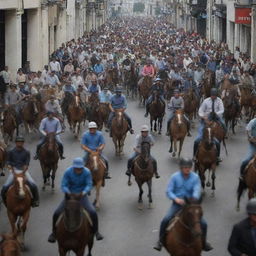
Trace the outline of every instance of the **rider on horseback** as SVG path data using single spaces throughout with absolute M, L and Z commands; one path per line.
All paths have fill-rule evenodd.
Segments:
M 97 94 L 101 92 L 101 89 L 99 84 L 98 83 L 97 79 L 93 79 L 91 82 L 91 84 L 88 88 L 88 92 L 91 94 L 93 94 L 97 93 Z
M 23 147 L 25 141 L 23 137 L 16 137 L 16 147 L 9 151 L 8 154 L 7 164 L 10 170 L 17 172 L 26 171 L 25 176 L 26 174 L 26 180 L 29 187 L 31 191 L 33 196 L 32 203 L 32 207 L 38 207 L 39 205 L 39 194 L 38 189 L 33 179 L 28 171 L 29 164 L 30 160 L 30 152 Z M 11 186 L 13 182 L 13 175 L 11 171 L 5 184 L 3 185 L 1 193 L 4 204 L 6 205 L 6 194 L 8 190 Z
M 153 78 L 155 74 L 155 70 L 153 65 L 152 64 L 151 60 L 149 58 L 146 62 L 146 64 L 143 68 L 142 72 L 142 76 L 148 76 Z
M 178 89 L 175 89 L 174 91 L 174 95 L 171 99 L 168 105 L 169 114 L 167 124 L 167 129 L 166 136 L 169 136 L 169 130 L 171 122 L 174 117 L 175 111 L 181 109 L 183 110 L 184 108 L 184 101 L 182 97 L 181 98 L 180 93 Z M 190 137 L 191 136 L 190 131 L 190 121 L 186 115 L 185 114 L 183 115 L 185 119 L 187 124 L 188 134 L 186 134 Z
M 133 149 L 134 151 L 130 158 L 128 159 L 126 175 L 130 176 L 131 175 L 134 163 L 134 161 L 139 154 L 140 154 L 141 148 L 142 143 L 147 142 L 152 146 L 154 145 L 154 140 L 151 134 L 149 134 L 149 129 L 147 125 L 143 125 L 141 128 L 141 135 L 137 135 L 136 138 L 136 144 L 134 148 Z M 160 177 L 157 171 L 157 162 L 156 160 L 152 155 L 151 158 L 153 162 L 154 171 L 155 175 L 156 178 L 160 178 Z
M 111 110 L 108 121 L 108 127 L 110 130 L 112 122 L 112 121 L 115 116 L 115 111 L 120 109 L 124 111 L 127 107 L 127 102 L 126 98 L 122 93 L 122 88 L 119 86 L 117 86 L 115 90 L 115 95 L 113 95 L 110 101 L 110 108 Z M 128 127 L 131 134 L 135 133 L 134 132 L 132 128 L 132 123 L 131 119 L 128 115 L 127 113 L 123 112 L 124 114 L 124 116 L 128 123 Z M 111 131 L 110 132 L 110 136 L 112 136 Z
M 222 128 L 226 131 L 226 127 L 222 118 L 222 114 L 224 113 L 224 108 L 222 100 L 218 97 L 217 98 L 218 92 L 216 88 L 212 88 L 211 91 L 211 97 L 205 99 L 199 109 L 199 115 L 201 119 L 200 128 L 199 126 L 198 135 L 194 143 L 194 147 L 193 154 L 195 160 L 195 158 L 196 152 L 197 154 L 199 144 L 202 139 L 203 135 L 203 131 L 205 126 L 205 121 L 211 120 L 215 120 L 221 124 Z M 220 156 L 220 142 L 215 138 L 214 137 L 214 142 L 216 146 L 218 154 L 218 162 L 220 162 L 221 161 Z
M 164 91 L 162 83 L 162 79 L 158 78 L 156 78 L 154 83 L 152 87 L 151 86 L 151 90 L 150 95 L 146 102 L 146 112 L 144 116 L 147 117 L 149 112 L 149 107 L 152 102 L 153 102 L 154 98 L 154 94 L 155 92 L 159 94 L 160 98 L 160 100 L 165 106 L 164 95 Z
M 61 188 L 63 193 L 68 194 L 82 194 L 81 204 L 84 209 L 88 212 L 92 220 L 93 224 L 93 231 L 95 235 L 97 240 L 102 240 L 103 236 L 98 232 L 98 217 L 94 207 L 88 199 L 87 195 L 91 190 L 93 185 L 92 180 L 91 173 L 88 168 L 84 167 L 83 158 L 75 158 L 72 166 L 67 169 L 64 174 L 61 184 Z M 52 228 L 52 232 L 48 238 L 48 242 L 53 243 L 56 241 L 56 223 L 60 216 L 64 210 L 65 206 L 65 201 L 64 199 L 54 213 L 53 218 Z
M 45 103 L 45 111 L 48 112 L 53 112 L 56 116 L 56 117 L 61 119 L 62 121 L 63 119 L 62 112 L 58 99 L 57 101 L 54 95 L 51 95 L 49 100 Z
M 36 159 L 37 161 L 41 146 L 45 143 L 47 134 L 51 133 L 55 133 L 56 137 L 55 135 L 56 142 L 58 145 L 59 152 L 61 160 L 66 158 L 63 156 L 64 150 L 62 142 L 61 142 L 59 134 L 62 132 L 62 129 L 60 121 L 55 116 L 54 118 L 54 113 L 49 111 L 48 113 L 47 111 L 47 117 L 43 118 L 40 124 L 39 130 L 42 135 L 41 139 L 38 145 L 37 144 L 36 154 L 34 157 L 35 161 Z
M 102 90 L 99 94 L 99 97 L 100 103 L 107 103 L 109 104 L 113 95 L 112 94 L 108 87 L 106 85 L 103 90 L 103 92 Z
M 192 167 L 192 159 L 180 159 L 180 170 L 172 175 L 166 192 L 169 199 L 173 201 L 173 203 L 167 214 L 164 218 L 161 223 L 160 229 L 159 240 L 155 246 L 154 249 L 161 251 L 162 247 L 162 243 L 164 242 L 166 229 L 169 223 L 182 208 L 183 205 L 185 205 L 185 198 L 192 198 L 196 200 L 199 200 L 201 196 L 201 182 L 199 176 L 195 173 L 191 171 Z M 203 251 L 209 251 L 213 249 L 211 245 L 206 241 L 207 233 L 207 224 L 203 217 L 201 220 L 201 225 L 203 236 L 202 234 Z
M 109 166 L 107 158 L 102 154 L 102 152 L 105 146 L 105 140 L 101 132 L 97 130 L 97 124 L 94 122 L 90 122 L 88 126 L 89 126 L 89 131 L 85 132 L 82 137 L 81 142 L 81 146 L 84 151 L 84 158 L 83 156 L 85 166 L 86 166 L 88 161 L 89 155 L 91 152 L 96 151 L 100 152 L 101 156 L 101 157 L 104 161 L 106 165 L 106 170 L 105 177 L 106 179 L 110 179 L 111 178 L 109 175 Z

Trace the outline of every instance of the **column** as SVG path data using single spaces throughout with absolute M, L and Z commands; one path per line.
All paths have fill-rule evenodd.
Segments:
M 29 9 L 27 13 L 28 22 L 27 23 L 28 38 L 27 39 L 27 58 L 29 62 L 30 60 L 30 66 L 31 70 L 35 71 L 40 70 L 43 66 L 42 46 L 41 41 L 41 32 L 40 34 L 41 28 L 41 14 L 40 9 Z
M 48 23 L 49 25 L 48 16 L 48 7 L 46 6 L 42 6 L 41 13 L 42 11 L 41 18 L 42 16 L 41 33 L 41 38 L 42 56 L 42 61 L 43 65 L 47 64 L 49 61 L 49 28 Z
M 228 20 L 227 21 L 227 43 L 228 45 L 230 50 L 233 51 L 234 47 L 234 23 Z
M 16 13 L 16 10 L 9 10 L 5 12 L 5 62 L 8 67 L 9 65 L 9 69 L 12 75 L 11 79 L 15 82 L 16 73 L 19 67 L 20 68 L 21 68 L 22 62 L 22 53 L 21 32 L 21 15 Z
M 256 40 L 256 5 L 253 5 L 252 10 L 252 14 L 251 18 L 252 16 L 251 31 L 251 61 L 254 63 L 256 63 L 256 46 L 255 48 Z
M 54 52 L 55 48 L 54 28 L 54 24 L 50 24 L 49 29 L 49 52 L 50 54 Z
M 235 29 L 234 42 L 234 46 L 232 50 L 231 48 L 232 53 L 236 47 L 240 47 L 240 31 L 241 25 L 239 24 L 235 24 Z
M 75 15 L 76 17 L 75 8 L 75 0 L 67 0 L 67 40 L 71 40 L 71 39 L 75 38 L 75 34 L 76 30 L 75 25 Z
M 57 47 L 61 46 L 61 44 L 66 42 L 67 40 L 67 20 L 66 9 L 60 9 L 59 12 L 58 17 L 57 28 L 56 39 L 56 43 Z

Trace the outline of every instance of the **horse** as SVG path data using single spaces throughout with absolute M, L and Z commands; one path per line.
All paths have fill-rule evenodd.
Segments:
M 98 95 L 98 93 L 92 93 L 88 100 L 89 109 L 88 110 L 88 120 L 89 122 L 93 121 L 96 122 L 97 126 L 101 127 L 103 125 L 102 123 L 101 116 L 99 114 L 100 103 Z
M 161 134 L 163 118 L 165 113 L 165 104 L 161 101 L 160 96 L 158 92 L 154 92 L 153 95 L 153 100 L 149 107 L 150 119 L 150 127 L 152 132 L 153 126 L 153 121 L 154 123 L 154 130 L 156 133 L 158 129 L 158 134 Z
M 164 83 L 165 98 L 168 100 L 170 100 L 173 95 L 174 90 L 179 86 L 180 82 L 179 80 L 175 80 L 168 78 L 167 78 Z
M 65 92 L 64 95 L 63 99 L 61 103 L 61 107 L 63 115 L 68 117 L 68 110 L 69 106 L 73 101 L 74 103 L 74 95 L 70 92 Z
M 100 207 L 100 203 L 99 199 L 100 195 L 100 188 L 105 185 L 105 181 L 104 177 L 106 170 L 106 165 L 102 158 L 100 157 L 100 153 L 98 152 L 93 152 L 89 154 L 89 156 L 87 166 L 87 168 L 91 171 L 94 185 L 95 185 L 96 191 L 96 198 L 94 202 L 96 209 L 99 209 Z
M 128 131 L 128 123 L 124 116 L 123 110 L 116 110 L 115 112 L 115 116 L 113 119 L 111 126 L 112 136 L 115 147 L 116 156 L 121 156 L 123 153 L 124 142 Z
M 186 121 L 184 118 L 184 115 L 183 110 L 176 110 L 175 115 L 172 121 L 171 122 L 169 129 L 170 139 L 171 144 L 169 152 L 173 154 L 172 155 L 174 158 L 176 156 L 177 148 L 177 142 L 179 142 L 179 148 L 178 157 L 180 157 L 180 155 L 182 148 L 184 140 L 188 131 Z M 173 149 L 173 143 L 174 145 L 174 152 Z
M 217 162 L 217 151 L 216 147 L 214 143 L 214 139 L 213 130 L 210 126 L 206 125 L 203 132 L 203 138 L 199 145 L 198 150 L 196 153 L 196 155 L 195 170 L 198 171 L 201 180 L 202 188 L 205 189 L 205 173 L 208 169 L 209 173 L 208 180 L 206 184 L 207 187 L 210 187 L 212 185 L 211 189 L 212 189 L 212 197 L 214 196 L 215 186 L 215 173 Z M 212 184 L 210 182 L 209 178 L 211 173 Z
M 225 111 L 224 112 L 224 118 L 226 126 L 229 127 L 230 124 L 231 126 L 231 128 L 234 135 L 235 133 L 235 127 L 237 123 L 236 118 L 237 118 L 239 113 L 237 108 L 237 104 L 239 103 L 236 102 L 237 92 L 234 88 L 233 90 L 230 90 L 228 95 L 225 95 L 223 101 Z
M 50 178 L 51 176 L 51 178 L 52 184 L 51 182 L 52 192 L 54 189 L 55 185 L 54 180 L 55 182 L 55 177 L 58 166 L 59 156 L 58 148 L 55 137 L 55 133 L 49 133 L 46 138 L 46 142 L 41 146 L 38 157 L 40 162 L 41 167 L 43 176 L 43 185 L 42 189 L 45 190 Z
M 19 133 L 18 125 L 19 127 L 19 125 L 17 121 L 15 109 L 13 107 L 9 107 L 1 113 L 1 127 L 4 140 L 5 144 L 8 145 L 9 141 L 13 141 L 13 135 L 16 128 L 16 135 L 20 134 Z
M 70 127 L 73 132 L 75 138 L 78 138 L 80 132 L 80 128 L 81 124 L 85 119 L 85 117 L 86 113 L 84 109 L 81 105 L 81 101 L 79 96 L 75 96 L 75 100 L 71 102 L 69 106 L 68 107 L 67 117 Z
M 184 111 L 185 113 L 191 121 L 196 118 L 198 107 L 199 109 L 199 100 L 192 88 L 183 96 L 184 102 Z
M 109 103 L 100 103 L 98 109 L 98 117 L 97 119 L 98 129 L 101 130 L 103 129 L 103 126 L 104 124 L 106 128 L 107 126 L 108 119 L 110 112 L 110 110 Z
M 0 236 L 0 256 L 21 256 L 21 247 L 19 243 L 15 234 L 4 234 Z
M 32 130 L 36 130 L 37 128 L 38 123 L 36 122 L 38 121 L 37 117 L 39 113 L 40 109 L 39 108 L 39 102 L 32 96 L 26 100 L 24 105 L 21 111 L 21 116 L 27 133 L 31 133 Z
M 0 176 L 5 176 L 4 171 L 4 169 L 6 165 L 7 156 L 7 152 L 5 148 L 3 147 L 5 146 L 0 145 L 0 169 L 1 171 Z
M 11 224 L 12 232 L 16 235 L 18 240 L 21 245 L 21 248 L 24 248 L 24 236 L 26 231 L 27 223 L 29 219 L 30 212 L 32 199 L 31 193 L 26 183 L 25 171 L 19 172 L 12 171 L 14 178 L 13 184 L 8 190 L 6 196 L 6 204 L 7 212 L 10 224 Z
M 148 197 L 149 203 L 148 208 L 151 209 L 153 208 L 152 191 L 152 180 L 154 173 L 154 169 L 153 164 L 150 153 L 150 144 L 147 142 L 143 142 L 141 145 L 141 152 L 138 156 L 134 161 L 134 166 L 132 172 L 138 185 L 139 189 L 138 205 L 138 209 L 143 210 L 143 201 L 142 199 L 143 191 L 142 187 L 144 183 L 147 183 L 148 187 Z M 132 185 L 131 180 L 131 176 L 129 176 L 128 185 L 130 186 Z
M 116 86 L 119 82 L 119 77 L 117 68 L 111 68 L 113 69 L 108 69 L 106 72 L 106 74 L 104 82 L 105 86 L 107 85 L 111 85 Z
M 171 221 L 170 225 L 167 229 L 167 232 L 163 243 L 165 248 L 171 256 L 201 256 L 202 248 L 202 236 L 201 223 L 200 223 L 203 213 L 202 208 L 199 201 L 191 200 L 186 199 L 186 203 L 176 217 Z
M 202 82 L 202 93 L 205 99 L 206 98 L 210 97 L 211 88 L 214 86 L 215 82 L 215 73 L 211 71 L 207 71 L 209 72 L 206 72 L 205 77 Z
M 152 81 L 153 81 L 152 77 L 148 76 L 145 76 L 139 80 L 138 86 L 140 98 L 140 103 L 142 103 L 144 105 L 150 94 L 150 92 L 152 85 Z
M 240 199 L 245 189 L 248 188 L 248 198 L 250 199 L 254 197 L 256 197 L 256 155 L 254 155 L 253 159 L 249 162 L 244 171 L 245 175 L 244 176 L 244 180 L 239 180 L 239 183 L 237 191 L 237 210 L 241 209 L 240 208 Z
M 91 220 L 88 216 L 88 214 L 83 208 L 80 203 L 81 197 L 80 195 L 70 194 L 72 195 L 66 195 L 65 205 L 65 209 L 59 220 L 56 225 L 56 238 L 58 243 L 59 253 L 60 256 L 66 256 L 68 252 L 73 251 L 76 256 L 83 256 L 86 246 L 88 246 L 89 250 L 88 256 L 92 256 L 91 252 L 93 245 L 93 240 L 94 236 L 92 230 L 92 225 Z

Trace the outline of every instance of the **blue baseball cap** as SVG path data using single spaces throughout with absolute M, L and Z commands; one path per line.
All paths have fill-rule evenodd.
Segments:
M 82 158 L 80 157 L 78 157 L 73 160 L 73 164 L 72 167 L 75 168 L 83 168 L 84 166 L 84 162 Z

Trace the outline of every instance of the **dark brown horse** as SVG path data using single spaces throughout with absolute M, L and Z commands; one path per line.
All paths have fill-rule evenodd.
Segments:
M 153 96 L 153 100 L 151 104 L 149 106 L 150 119 L 150 123 L 151 131 L 153 130 L 153 121 L 154 123 L 154 131 L 157 132 L 158 130 L 158 134 L 161 134 L 163 118 L 165 113 L 165 104 L 161 101 L 160 96 L 158 92 L 154 91 Z
M 176 110 L 175 115 L 170 125 L 169 131 L 171 144 L 169 152 L 173 154 L 172 155 L 174 158 L 176 156 L 177 148 L 177 142 L 179 142 L 179 146 L 178 157 L 180 157 L 180 154 L 182 149 L 183 143 L 188 131 L 187 126 L 186 119 L 185 121 L 183 110 Z M 173 143 L 174 145 L 174 152 L 173 149 Z
M 206 125 L 203 132 L 203 138 L 199 145 L 198 150 L 196 153 L 196 157 L 195 170 L 198 171 L 201 180 L 202 188 L 205 189 L 205 173 L 208 169 L 209 173 L 208 180 L 206 184 L 207 188 L 211 186 L 212 192 L 212 196 L 214 196 L 215 188 L 215 173 L 217 162 L 217 149 L 215 145 L 214 140 L 213 129 L 209 126 Z M 209 179 L 211 173 L 212 184 L 211 184 Z
M 108 69 L 106 72 L 104 83 L 106 87 L 106 85 L 108 86 L 110 85 L 114 87 L 119 83 L 119 77 L 117 68 L 111 68 L 113 69 Z
M 98 129 L 101 130 L 103 129 L 103 126 L 104 124 L 106 128 L 107 126 L 108 119 L 110 112 L 110 110 L 109 103 L 100 103 L 98 109 L 98 117 L 97 119 Z
M 191 121 L 196 118 L 198 107 L 199 109 L 199 103 L 200 103 L 198 98 L 192 88 L 183 96 L 184 100 L 184 111 L 185 113 Z
M 54 180 L 55 182 L 55 177 L 58 166 L 59 156 L 58 148 L 55 137 L 55 133 L 49 133 L 46 138 L 46 142 L 42 145 L 38 156 L 40 163 L 42 171 L 43 177 L 43 185 L 42 189 L 45 190 L 46 186 L 49 181 L 50 177 L 52 182 L 51 185 L 53 191 L 55 186 Z
M 244 181 L 240 180 L 239 183 L 239 185 L 237 191 L 237 210 L 241 209 L 240 208 L 240 199 L 245 189 L 248 189 L 248 198 L 250 199 L 254 197 L 256 197 L 256 154 L 250 162 L 249 162 L 244 171 L 245 175 L 244 176 Z
M 138 185 L 139 189 L 138 207 L 141 211 L 143 208 L 143 201 L 142 199 L 143 191 L 142 187 L 144 183 L 147 183 L 148 187 L 148 197 L 149 203 L 148 208 L 150 209 L 153 207 L 152 202 L 153 204 L 152 195 L 152 178 L 154 174 L 153 162 L 152 161 L 150 154 L 150 147 L 151 147 L 149 143 L 146 142 L 141 144 L 141 152 L 134 162 L 134 166 L 132 172 Z M 128 184 L 130 187 L 131 183 L 131 176 L 129 176 Z
M 150 94 L 150 92 L 152 85 L 153 80 L 152 77 L 148 76 L 143 76 L 145 77 L 141 78 L 138 84 L 138 88 L 140 97 L 140 104 L 141 102 L 144 106 L 145 104 L 145 102 L 148 98 Z
M 89 154 L 88 165 L 87 163 L 87 168 L 91 171 L 94 185 L 96 189 L 96 198 L 94 202 L 96 209 L 99 209 L 100 207 L 100 199 L 99 201 L 100 195 L 100 190 L 103 185 L 104 187 L 105 182 L 104 175 L 106 171 L 106 165 L 104 161 L 100 156 L 99 152 L 93 152 Z
M 0 176 L 5 176 L 4 171 L 6 164 L 7 157 L 7 153 L 5 147 L 1 145 L 0 146 L 0 173 L 1 171 Z
M 12 228 L 12 232 L 17 235 L 17 236 L 22 248 L 24 247 L 24 237 L 27 225 L 29 218 L 31 206 L 31 193 L 26 185 L 25 171 L 17 173 L 12 170 L 14 178 L 14 182 L 7 192 L 6 197 L 6 204 L 8 217 Z
M 88 120 L 89 122 L 93 121 L 96 122 L 97 126 L 100 127 L 102 126 L 102 123 L 103 121 L 100 115 L 99 114 L 100 103 L 98 95 L 98 93 L 92 93 L 88 100 L 89 109 L 88 110 Z
M 21 247 L 19 243 L 15 234 L 5 234 L 1 236 L 0 237 L 0 256 L 20 256 L 21 254 Z
M 205 98 L 206 98 L 210 97 L 210 93 L 211 89 L 215 84 L 215 73 L 209 70 L 206 73 L 204 78 L 202 82 L 202 93 L 204 97 Z
M 186 199 L 186 204 L 176 218 L 173 219 L 167 231 L 166 238 L 165 236 L 164 246 L 168 252 L 172 256 L 201 256 L 202 248 L 202 233 L 201 226 L 200 222 L 203 214 L 202 208 L 199 202 L 191 201 Z
M 81 101 L 79 96 L 75 96 L 74 101 L 72 101 L 68 107 L 68 110 L 67 117 L 70 127 L 70 128 L 73 132 L 75 138 L 78 138 L 80 131 L 81 124 L 85 119 L 85 117 L 86 113 L 84 109 L 81 105 Z
M 113 119 L 111 126 L 112 136 L 115 147 L 115 150 L 116 156 L 121 156 L 123 153 L 124 142 L 128 131 L 128 123 L 124 116 L 123 110 L 117 109 L 115 112 L 115 116 Z
M 91 252 L 93 245 L 93 235 L 91 221 L 87 218 L 88 213 L 85 212 L 80 203 L 81 197 L 80 195 L 66 195 L 65 209 L 64 213 L 56 225 L 56 236 L 58 244 L 59 250 L 59 256 L 66 256 L 68 252 L 73 251 L 76 256 L 83 256 L 87 245 L 89 249 L 88 256 L 92 256 Z

